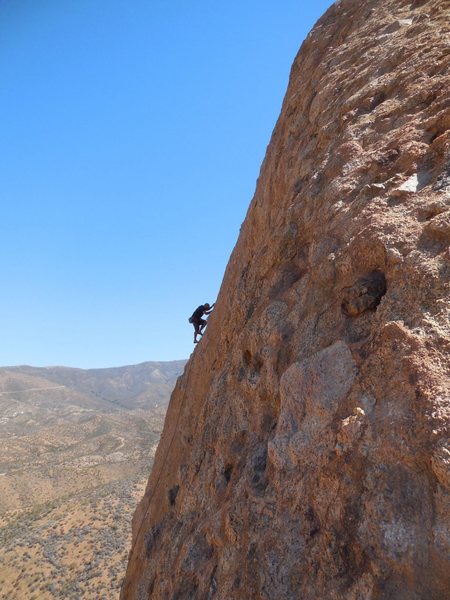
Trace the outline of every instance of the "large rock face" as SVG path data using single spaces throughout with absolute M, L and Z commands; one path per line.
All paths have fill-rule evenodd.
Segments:
M 448 0 L 344 0 L 333 5 L 309 35 L 293 65 L 286 97 L 259 177 L 257 189 L 227 269 L 216 308 L 207 331 L 175 388 L 148 488 L 134 519 L 134 541 L 121 599 L 308 600 L 443 600 L 450 597 L 449 469 L 450 365 L 450 5 Z

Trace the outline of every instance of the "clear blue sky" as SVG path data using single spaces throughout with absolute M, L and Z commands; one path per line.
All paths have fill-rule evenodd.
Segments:
M 0 0 L 0 257 L 2 292 L 0 296 L 0 365 L 24 364 L 105 367 L 146 361 L 186 358 L 192 350 L 192 328 L 186 320 L 199 303 L 214 301 L 254 189 L 260 166 L 285 93 L 290 67 L 304 37 L 331 2 L 316 0 L 230 0 L 226 2 L 163 0 Z

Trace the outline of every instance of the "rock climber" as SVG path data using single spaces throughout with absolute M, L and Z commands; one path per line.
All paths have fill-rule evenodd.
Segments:
M 194 344 L 198 342 L 197 337 L 198 335 L 203 336 L 203 330 L 207 324 L 207 320 L 201 318 L 205 315 L 209 315 L 212 311 L 215 304 L 209 305 L 209 303 L 205 303 L 197 308 L 189 319 L 189 322 L 194 325 Z

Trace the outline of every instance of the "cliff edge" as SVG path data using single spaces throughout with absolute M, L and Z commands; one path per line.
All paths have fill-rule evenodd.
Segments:
M 134 518 L 132 547 L 121 600 L 262 600 L 442 600 L 450 597 L 450 534 L 449 530 L 450 450 L 448 440 L 450 409 L 450 3 L 446 0 L 344 0 L 335 2 L 310 33 L 293 64 L 287 93 L 261 171 L 255 194 L 230 261 L 209 327 L 175 387 L 147 490 Z

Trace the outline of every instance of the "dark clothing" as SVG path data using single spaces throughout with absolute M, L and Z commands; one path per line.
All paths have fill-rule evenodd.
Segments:
M 212 311 L 212 307 L 208 303 L 198 306 L 197 308 L 189 319 L 189 321 L 194 327 L 194 344 L 198 343 L 197 337 L 198 335 L 203 336 L 203 330 L 207 325 L 207 320 L 203 319 L 203 315 L 207 314 L 209 315 Z
M 196 331 L 199 331 L 201 327 L 207 324 L 207 322 L 205 319 L 201 319 L 201 318 L 197 320 L 192 320 L 192 324 L 193 324 Z
M 192 315 L 191 320 L 192 323 L 198 323 L 205 320 L 201 318 L 207 310 L 204 305 L 200 305 L 194 312 Z

